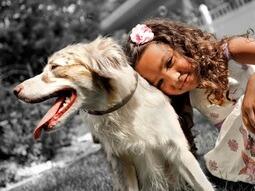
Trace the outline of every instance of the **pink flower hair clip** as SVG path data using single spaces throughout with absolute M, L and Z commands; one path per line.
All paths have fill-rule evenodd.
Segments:
M 151 29 L 144 24 L 137 24 L 132 30 L 130 36 L 131 41 L 137 45 L 145 44 L 146 43 L 150 41 L 154 38 L 154 34 Z

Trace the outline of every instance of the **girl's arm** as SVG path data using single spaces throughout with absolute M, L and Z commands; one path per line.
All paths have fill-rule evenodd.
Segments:
M 240 63 L 241 64 L 255 64 L 255 39 L 251 38 L 239 37 L 235 37 L 231 39 L 230 39 L 228 43 L 228 49 L 232 59 Z
M 249 79 L 247 84 L 245 93 L 242 105 L 242 118 L 245 125 L 251 132 L 255 133 L 255 96 L 255 74 L 252 74 Z
M 228 42 L 228 49 L 232 59 L 236 61 L 241 64 L 255 64 L 255 39 L 249 38 L 239 37 L 235 37 Z M 245 93 L 242 105 L 242 118 L 245 125 L 251 132 L 255 133 L 255 80 L 255 74 L 254 74 L 250 76 L 250 77 L 247 84 Z

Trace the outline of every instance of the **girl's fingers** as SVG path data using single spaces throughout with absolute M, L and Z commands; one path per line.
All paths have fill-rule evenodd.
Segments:
M 248 115 L 248 119 L 250 123 L 250 124 L 254 129 L 255 127 L 255 117 L 254 110 L 249 110 Z
M 248 120 L 246 114 L 243 114 L 242 118 L 244 125 L 248 128 L 250 128 L 250 126 L 248 122 Z
M 253 112 L 244 112 L 243 117 L 242 117 L 244 125 L 246 126 L 248 130 L 254 133 L 255 133 L 255 125 L 252 124 L 255 124 L 255 116 Z

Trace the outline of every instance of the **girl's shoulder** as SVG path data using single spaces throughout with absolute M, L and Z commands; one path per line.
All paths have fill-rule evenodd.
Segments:
M 198 88 L 191 91 L 190 92 L 190 102 L 192 106 L 193 107 L 197 109 L 203 114 L 211 121 L 214 123 L 218 122 L 228 115 L 227 114 L 232 110 L 232 108 L 237 100 L 245 93 L 247 82 L 249 78 L 249 76 L 253 74 L 255 71 L 255 65 L 252 65 L 240 64 L 235 61 L 230 59 L 229 62 L 228 66 L 229 70 L 228 83 L 228 88 L 224 93 L 224 98 L 225 96 L 224 103 L 221 105 L 212 104 L 207 100 L 208 92 L 204 89 L 198 89 Z
M 205 89 L 195 89 L 190 92 L 190 99 L 191 105 L 206 117 L 212 124 L 217 124 L 223 121 L 233 108 L 233 102 L 229 100 L 225 99 L 227 100 L 222 105 L 212 104 L 208 101 L 207 97 L 207 93 Z
M 228 93 L 233 97 L 236 99 L 243 95 L 246 88 L 247 82 L 250 76 L 255 73 L 255 65 L 243 64 L 241 64 L 231 59 L 228 62 L 228 68 L 229 72 L 228 79 L 228 88 L 225 93 Z M 208 94 L 206 90 L 204 89 L 200 89 L 196 88 L 190 92 L 190 98 L 191 104 L 195 107 L 202 105 L 202 106 L 207 105 L 211 105 L 207 98 Z M 225 102 L 227 103 L 227 99 Z

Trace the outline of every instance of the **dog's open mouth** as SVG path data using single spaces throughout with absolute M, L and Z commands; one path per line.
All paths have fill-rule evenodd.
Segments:
M 66 91 L 61 91 L 58 95 L 58 97 L 53 105 L 44 116 L 38 124 L 33 133 L 34 139 L 36 139 L 40 138 L 41 133 L 43 129 L 47 131 L 49 131 L 53 129 L 54 127 L 58 122 L 60 118 L 64 113 L 68 111 L 68 109 L 72 106 L 75 101 L 77 97 L 77 94 L 75 90 L 64 90 Z

